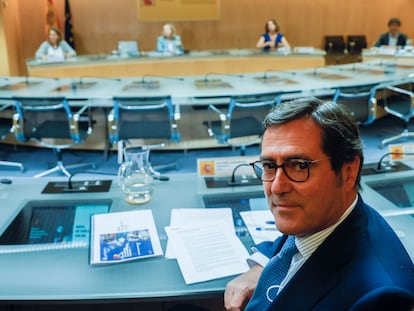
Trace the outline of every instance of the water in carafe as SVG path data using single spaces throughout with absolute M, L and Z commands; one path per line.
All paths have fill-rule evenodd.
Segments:
M 149 150 L 138 147 L 128 148 L 124 149 L 125 162 L 119 167 L 118 176 L 118 180 L 121 187 L 126 196 L 127 203 L 134 204 L 143 204 L 151 200 L 153 192 L 153 179 L 148 168 L 149 166 L 148 160 L 149 154 Z

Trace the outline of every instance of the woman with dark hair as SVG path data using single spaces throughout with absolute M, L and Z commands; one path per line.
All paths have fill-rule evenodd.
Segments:
M 61 33 L 57 28 L 52 27 L 49 30 L 48 40 L 44 41 L 37 50 L 35 54 L 35 59 L 41 59 L 51 61 L 63 61 L 64 59 L 76 56 L 76 52 L 64 39 L 63 41 Z
M 265 52 L 274 51 L 281 47 L 288 49 L 290 49 L 290 46 L 287 40 L 283 34 L 279 32 L 279 27 L 277 23 L 274 19 L 269 19 L 265 25 L 265 33 L 261 35 L 256 45 L 257 48 L 261 48 Z

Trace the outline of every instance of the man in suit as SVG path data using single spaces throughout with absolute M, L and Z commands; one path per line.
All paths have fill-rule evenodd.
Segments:
M 382 34 L 381 35 L 377 41 L 374 46 L 378 47 L 383 46 L 398 46 L 405 47 L 407 43 L 408 38 L 406 34 L 400 33 L 401 21 L 397 18 L 391 18 L 388 23 L 389 32 Z
M 349 115 L 335 103 L 310 98 L 279 104 L 264 120 L 265 133 L 262 140 L 260 160 L 252 164 L 257 175 L 263 182 L 264 191 L 277 228 L 284 235 L 273 242 L 260 243 L 249 261 L 251 269 L 228 283 L 224 297 L 226 310 L 242 310 L 247 303 L 246 310 L 321 310 L 351 310 L 355 311 L 370 310 L 411 310 L 414 305 L 414 265 L 399 239 L 383 218 L 373 209 L 365 204 L 359 194 L 361 173 L 363 161 L 362 143 L 357 125 Z M 281 259 L 287 248 L 293 249 L 285 274 L 277 281 L 282 266 Z

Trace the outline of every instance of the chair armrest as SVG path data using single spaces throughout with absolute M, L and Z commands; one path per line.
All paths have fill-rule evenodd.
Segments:
M 14 113 L 12 119 L 12 126 L 11 131 L 14 135 L 17 140 L 22 142 L 26 142 L 27 140 L 24 133 L 24 120 L 20 115 L 19 113 Z
M 87 105 L 82 106 L 79 110 L 74 113 L 74 115 L 80 115 L 84 113 L 88 108 L 90 108 L 89 104 L 85 104 Z
M 173 106 L 174 108 L 173 107 L 174 111 L 174 115 L 173 118 L 176 122 L 177 121 L 181 119 L 181 115 L 180 106 L 177 104 Z
M 82 116 L 86 111 L 88 115 L 87 117 L 88 127 L 87 133 L 90 135 L 92 131 L 92 119 L 90 107 L 87 103 L 86 105 L 82 106 L 78 111 L 74 113 L 70 121 L 69 120 L 70 126 L 70 131 L 72 139 L 78 143 L 79 142 L 80 142 L 79 121 L 81 120 Z
M 397 87 L 391 86 L 389 86 L 386 88 L 392 91 L 406 95 L 413 97 L 414 97 L 414 93 L 408 90 L 402 89 Z
M 222 121 L 226 120 L 227 118 L 227 117 L 226 113 L 223 112 L 215 106 L 211 104 L 208 107 L 209 110 L 211 110 L 219 115 L 219 119 Z
M 4 104 L 0 104 L 1 105 L 0 110 L 1 111 L 3 111 L 13 106 L 14 105 L 10 103 L 6 103 Z
M 107 125 L 108 137 L 111 144 L 118 142 L 119 138 L 119 133 L 118 120 L 116 120 L 115 113 L 114 109 L 111 109 L 107 116 Z

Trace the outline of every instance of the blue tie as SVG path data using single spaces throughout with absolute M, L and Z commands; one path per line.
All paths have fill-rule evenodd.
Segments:
M 256 311 L 261 310 L 267 310 L 277 295 L 281 283 L 286 276 L 287 273 L 290 266 L 293 255 L 298 252 L 295 244 L 295 240 L 294 236 L 289 236 L 278 254 L 273 257 L 265 267 L 261 274 L 256 288 L 245 310 L 252 310 Z

